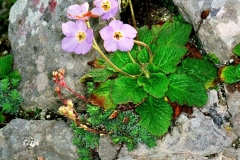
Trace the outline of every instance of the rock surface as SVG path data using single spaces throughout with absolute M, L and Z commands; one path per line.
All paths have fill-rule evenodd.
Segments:
M 229 108 L 229 112 L 231 113 L 232 117 L 232 121 L 233 129 L 236 134 L 236 135 L 240 137 L 240 93 L 236 91 L 233 93 L 231 93 L 227 92 L 227 100 Z
M 228 61 L 231 55 L 233 55 L 232 50 L 233 47 L 240 42 L 240 1 L 238 0 L 179 0 L 172 0 L 178 7 L 180 11 L 184 18 L 194 26 L 196 31 L 201 20 L 200 16 L 203 10 L 210 9 L 210 13 L 206 20 L 204 20 L 201 26 L 198 34 L 203 44 L 204 50 L 208 53 L 214 53 L 219 57 L 222 62 Z
M 52 72 L 61 68 L 66 68 L 66 80 L 69 85 L 79 92 L 85 92 L 84 86 L 79 83 L 79 78 L 90 68 L 85 64 L 93 59 L 98 55 L 93 51 L 85 55 L 80 56 L 62 51 L 61 46 L 61 41 L 63 37 L 61 26 L 62 23 L 68 21 L 66 14 L 67 8 L 70 4 L 81 3 L 85 0 L 18 0 L 11 10 L 10 17 L 9 34 L 9 38 L 12 44 L 15 68 L 19 70 L 23 78 L 20 88 L 24 99 L 24 106 L 28 108 L 56 108 L 62 103 L 58 103 L 59 98 L 54 93 L 54 85 L 52 81 Z M 210 91 L 209 96 L 209 101 L 205 108 L 201 109 L 194 109 L 193 118 L 188 118 L 184 113 L 177 119 L 174 128 L 159 141 L 157 147 L 150 149 L 140 143 L 139 148 L 129 153 L 125 147 L 123 147 L 118 157 L 119 160 L 177 160 L 181 159 L 192 160 L 202 160 L 212 158 L 214 160 L 224 159 L 229 160 L 235 160 L 240 159 L 240 150 L 232 148 L 232 143 L 240 134 L 240 130 L 239 126 L 240 120 L 240 97 L 239 93 L 227 93 L 227 99 L 223 98 L 219 98 L 219 93 Z M 20 160 L 34 160 L 43 156 L 47 160 L 77 160 L 76 149 L 72 144 L 72 133 L 68 125 L 61 121 L 28 121 L 20 119 L 15 119 L 0 131 L 1 146 L 0 159 L 3 160 L 13 159 Z M 240 2 L 236 0 L 173 0 L 184 16 L 197 29 L 200 19 L 200 15 L 203 10 L 211 9 L 210 15 L 203 23 L 199 31 L 199 36 L 207 53 L 215 53 L 223 62 L 228 60 L 232 54 L 231 49 L 240 41 L 240 21 L 239 12 Z M 102 160 L 113 160 L 120 146 L 112 146 L 110 142 L 107 138 L 102 138 L 100 141 L 99 153 Z M 224 122 L 218 121 L 212 116 L 204 116 L 205 113 L 211 114 L 214 110 L 215 115 L 222 118 L 231 115 L 230 122 Z M 102 23 L 96 19 L 92 24 L 94 28 L 99 29 Z M 70 97 L 66 91 L 65 96 Z M 233 128 L 230 127 L 232 122 Z
M 157 160 L 162 159 L 166 160 L 179 159 L 208 159 L 206 156 L 217 154 L 219 157 L 223 147 L 224 148 L 231 147 L 232 143 L 237 137 L 233 131 L 228 131 L 224 129 L 220 128 L 213 122 L 212 118 L 205 116 L 196 108 L 194 109 L 193 118 L 189 119 L 186 115 L 182 114 L 177 119 L 174 127 L 171 132 L 165 135 L 162 139 L 157 141 L 157 147 L 150 149 L 143 145 L 139 145 L 138 149 L 134 150 L 135 151 L 129 153 L 125 147 L 123 147 L 119 155 L 119 160 L 141 160 L 148 159 Z M 102 160 L 110 160 L 112 156 L 111 154 L 108 155 L 105 148 L 109 142 L 108 140 L 101 140 L 102 143 L 99 148 L 99 153 Z M 230 156 L 240 156 L 238 152 L 236 154 L 234 150 L 234 154 Z
M 9 21 L 9 38 L 13 48 L 12 52 L 14 56 L 14 67 L 19 70 L 22 76 L 20 91 L 24 100 L 24 107 L 31 108 L 39 107 L 40 108 L 56 109 L 62 103 L 58 103 L 59 99 L 55 93 L 54 89 L 54 85 L 52 81 L 52 72 L 62 68 L 66 69 L 66 75 L 65 80 L 69 86 L 79 93 L 85 92 L 84 85 L 79 82 L 79 78 L 87 72 L 90 68 L 87 64 L 87 62 L 92 61 L 98 54 L 93 50 L 85 55 L 76 55 L 78 54 L 64 52 L 61 48 L 61 42 L 64 36 L 61 28 L 63 23 L 69 21 L 67 17 L 67 9 L 72 4 L 80 4 L 84 2 L 84 0 L 67 0 L 69 1 L 61 0 L 18 0 L 11 9 Z M 91 22 L 93 27 L 96 31 L 99 30 L 101 25 L 98 18 Z M 71 97 L 72 94 L 65 92 L 65 97 Z
M 76 147 L 72 143 L 72 134 L 71 129 L 68 124 L 62 121 L 53 121 L 37 120 L 29 121 L 22 119 L 14 119 L 6 126 L 0 130 L 0 139 L 1 143 L 0 148 L 0 160 L 35 160 L 38 158 L 42 157 L 46 160 L 76 160 L 78 157 Z

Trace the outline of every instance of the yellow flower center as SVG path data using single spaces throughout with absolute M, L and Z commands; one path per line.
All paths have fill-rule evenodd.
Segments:
M 105 1 L 107 2 L 103 2 L 101 8 L 103 8 L 103 9 L 106 13 L 111 7 L 110 3 L 108 2 L 110 1 Z
M 85 32 L 78 32 L 76 36 L 76 38 L 77 38 L 79 42 L 81 42 L 86 39 L 86 35 Z
M 116 38 L 118 40 L 122 38 L 123 37 L 121 32 L 117 31 L 119 32 L 115 32 L 114 34 L 114 38 Z

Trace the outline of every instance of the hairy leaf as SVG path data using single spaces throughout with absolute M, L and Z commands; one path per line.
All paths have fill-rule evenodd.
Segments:
M 137 57 L 140 62 L 145 63 L 149 63 L 149 54 L 145 48 L 143 49 L 141 49 L 138 53 Z
M 129 74 L 133 75 L 137 75 L 141 73 L 140 70 L 141 69 L 139 65 L 135 63 L 127 63 L 123 68 L 122 66 L 122 70 Z
M 117 106 L 113 103 L 110 92 L 111 91 L 111 87 L 113 82 L 112 80 L 107 80 L 106 82 L 101 84 L 98 88 L 92 91 L 92 96 L 91 94 L 90 99 L 89 101 L 93 104 L 101 107 L 105 110 L 112 108 L 114 108 Z
M 143 86 L 143 89 L 152 96 L 156 98 L 161 98 L 163 97 L 165 92 L 167 91 L 168 87 L 169 81 L 166 75 L 162 73 L 155 73 L 150 75 L 150 78 L 147 78 L 143 76 L 139 77 L 137 81 L 139 86 Z
M 127 63 L 132 63 L 132 62 L 130 58 L 126 52 L 117 51 L 113 53 L 112 53 L 110 57 L 110 61 L 118 67 L 120 68 L 124 67 Z M 111 67 L 108 63 L 107 66 L 108 64 L 108 69 L 114 70 L 116 70 L 112 68 L 112 65 Z
M 237 77 L 240 78 L 240 64 L 234 67 L 237 67 L 235 69 Z
M 157 73 L 161 72 L 160 68 L 155 65 L 151 63 L 152 64 L 147 65 L 146 68 L 150 73 Z
M 12 69 L 12 63 L 13 61 L 12 54 L 10 54 L 3 57 L 0 57 L 0 78 L 2 78 L 6 76 Z
M 105 68 L 99 68 L 91 70 L 85 75 L 85 76 L 81 78 L 81 81 L 84 81 L 85 78 L 89 78 L 89 77 L 93 78 L 93 81 L 96 82 L 103 82 L 105 81 L 114 74 L 112 71 L 108 70 Z
M 225 83 L 230 84 L 240 81 L 240 77 L 238 74 L 237 76 L 237 72 L 239 75 L 239 64 L 236 71 L 236 67 L 234 66 L 225 66 L 221 68 L 220 69 L 218 75 L 219 73 L 219 76 L 220 80 L 224 82 Z
M 176 74 L 176 73 L 169 76 L 170 81 L 168 91 L 167 90 L 166 95 L 170 100 L 172 102 L 176 102 L 181 105 L 185 104 L 189 106 L 199 106 L 197 107 L 203 106 L 206 102 L 208 97 L 205 89 L 203 85 L 200 81 L 193 77 L 186 74 Z
M 151 96 L 149 96 L 146 101 L 136 108 L 136 112 L 139 114 L 140 118 L 139 124 L 143 127 L 147 129 L 148 132 L 155 136 L 161 136 L 165 134 L 168 130 L 169 126 L 170 126 L 172 117 L 173 111 L 170 105 L 161 98 L 162 99 L 156 99 Z
M 136 31 L 138 31 L 138 35 L 140 40 L 141 41 L 147 44 L 148 44 L 152 41 L 153 37 L 151 32 L 152 31 L 148 30 L 147 26 L 144 26 L 140 28 Z
M 132 102 L 136 104 L 142 101 L 143 101 L 144 98 L 147 97 L 147 93 L 140 87 L 138 86 L 137 81 L 138 80 L 127 77 L 123 76 L 115 80 L 113 85 L 112 88 L 112 98 L 114 103 L 117 104 L 125 104 L 129 102 Z
M 158 48 L 155 55 L 153 63 L 160 68 L 163 72 L 167 74 L 175 72 L 177 69 L 177 65 L 181 60 L 181 59 L 185 54 L 187 50 L 185 47 L 181 47 L 172 45 L 166 45 Z
M 233 48 L 232 52 L 238 56 L 240 56 L 240 43 L 239 43 Z
M 170 24 L 170 22 L 168 22 L 164 24 L 162 29 L 160 33 L 157 41 L 157 45 L 169 45 L 173 44 L 175 45 L 184 46 L 188 40 L 192 29 L 191 25 L 178 22 L 178 21 L 173 22 L 175 23 Z M 167 27 L 164 26 L 166 25 Z
M 216 85 L 216 80 L 218 79 L 218 75 L 217 74 L 218 70 L 216 66 L 212 63 L 207 60 L 192 58 L 187 58 L 183 60 L 180 66 L 179 68 L 178 66 L 178 72 L 181 73 L 186 73 L 189 75 L 197 77 L 197 78 L 203 82 L 206 89 L 213 87 Z

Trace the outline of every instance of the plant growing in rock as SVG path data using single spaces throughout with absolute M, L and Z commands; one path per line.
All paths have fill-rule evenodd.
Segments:
M 156 145 L 155 140 L 163 135 L 167 132 L 173 117 L 173 110 L 170 104 L 175 103 L 180 105 L 184 105 L 201 107 L 207 102 L 207 89 L 215 87 L 217 78 L 217 67 L 206 59 L 199 59 L 188 57 L 188 49 L 184 46 L 188 41 L 192 29 L 191 25 L 177 21 L 168 21 L 161 25 L 152 25 L 150 31 L 147 26 L 137 29 L 114 18 L 118 10 L 118 4 L 116 0 L 95 0 L 93 3 L 95 7 L 89 12 L 89 4 L 86 2 L 81 5 L 73 5 L 68 8 L 68 18 L 77 20 L 67 22 L 62 25 L 62 30 L 66 37 L 62 41 L 62 49 L 68 52 L 74 52 L 78 54 L 85 54 L 92 48 L 96 49 L 99 53 L 101 57 L 96 59 L 92 62 L 93 69 L 81 78 L 81 82 L 87 82 L 89 98 L 80 95 L 68 87 L 64 80 L 64 75 L 65 71 L 61 69 L 57 72 L 53 72 L 53 79 L 57 86 L 56 91 L 66 106 L 59 107 L 59 112 L 74 121 L 72 125 L 75 135 L 74 143 L 78 145 L 81 156 L 89 158 L 91 150 L 98 146 L 97 140 L 100 134 L 107 134 L 111 139 L 113 143 L 119 144 L 124 143 L 130 151 L 137 147 L 138 142 L 146 143 L 150 148 Z M 66 88 L 80 98 L 88 103 L 87 110 L 85 115 L 79 115 L 74 108 L 72 102 L 61 97 L 61 87 Z M 98 45 L 89 22 L 90 18 L 98 17 L 100 16 L 105 20 L 111 20 L 108 25 L 101 29 L 99 33 L 103 40 L 104 47 L 109 54 L 106 54 Z
M 18 85 L 21 79 L 21 77 L 18 71 L 14 70 L 13 71 L 12 65 L 13 61 L 12 54 L 9 54 L 11 48 L 10 43 L 7 39 L 4 38 L 0 40 L 0 52 L 1 50 L 0 59 L 0 123 L 4 123 L 5 119 L 5 114 L 9 114 L 16 115 L 21 104 L 22 100 L 20 93 L 17 90 Z
M 240 81 L 240 66 L 239 62 L 240 50 L 240 43 L 238 44 L 234 47 L 232 51 L 233 51 L 233 53 L 238 57 L 234 57 L 234 64 L 232 65 L 224 66 L 220 68 L 219 73 L 220 80 L 224 82 L 224 83 L 231 84 L 236 83 Z

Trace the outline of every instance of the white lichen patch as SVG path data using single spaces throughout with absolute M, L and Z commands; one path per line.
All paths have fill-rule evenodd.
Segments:
M 39 145 L 39 140 L 34 140 L 34 138 L 33 137 L 30 137 L 26 138 L 23 142 L 23 146 L 29 149 L 33 148 Z
M 44 90 L 48 85 L 49 81 L 47 76 L 46 73 L 41 73 L 37 76 L 36 85 L 37 83 L 37 88 L 38 92 L 40 92 Z
M 37 69 L 39 72 L 43 72 L 45 68 L 45 56 L 38 56 L 38 58 L 35 62 L 37 65 Z
M 27 5 L 28 0 L 27 2 L 27 0 L 18 0 L 12 7 L 10 11 L 10 15 L 9 17 L 10 23 L 14 23 L 17 19 L 17 15 L 22 15 L 24 10 Z
M 34 11 L 30 8 L 28 8 L 28 16 L 26 18 L 26 24 L 28 24 L 29 23 L 32 27 L 34 23 L 39 20 L 42 15 L 40 12 L 41 11 Z

